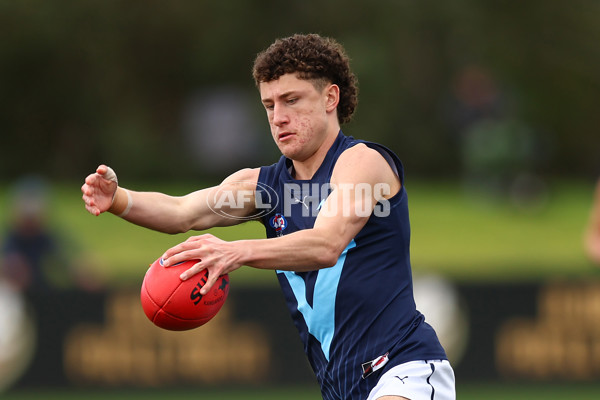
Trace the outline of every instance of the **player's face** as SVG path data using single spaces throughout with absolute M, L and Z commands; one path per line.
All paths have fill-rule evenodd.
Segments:
M 336 114 L 332 115 L 337 104 L 337 97 L 332 107 L 331 92 L 331 87 L 336 85 L 327 85 L 323 90 L 318 90 L 311 81 L 300 79 L 294 74 L 286 74 L 273 81 L 261 83 L 259 87 L 262 102 L 266 110 L 272 135 L 279 149 L 286 157 L 298 161 L 304 161 L 317 152 L 327 136 L 332 130 L 339 131 L 339 127 L 332 122 L 337 120 Z M 337 95 L 337 86 L 333 90 Z

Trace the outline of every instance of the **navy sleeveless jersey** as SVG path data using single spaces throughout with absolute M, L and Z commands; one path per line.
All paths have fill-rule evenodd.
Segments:
M 379 202 L 366 224 L 344 250 L 335 266 L 308 272 L 277 271 L 277 275 L 292 317 L 302 339 L 306 353 L 320 385 L 323 398 L 327 400 L 365 399 L 382 374 L 395 365 L 414 360 L 446 359 L 446 355 L 434 331 L 424 320 L 414 303 L 409 253 L 410 231 L 406 191 L 404 187 L 403 168 L 397 156 L 383 146 L 347 137 L 340 132 L 312 180 L 295 180 L 290 173 L 291 161 L 282 156 L 278 163 L 261 168 L 257 186 L 257 200 L 263 209 L 262 221 L 270 238 L 313 227 L 321 204 L 330 192 L 329 182 L 337 159 L 343 151 L 361 142 L 379 151 L 397 172 L 402 182 L 402 189 L 386 203 Z M 389 360 L 384 367 L 369 375 L 364 373 L 362 365 L 387 354 Z

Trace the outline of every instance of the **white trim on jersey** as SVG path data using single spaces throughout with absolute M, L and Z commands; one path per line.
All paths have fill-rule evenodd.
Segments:
M 447 360 L 424 360 L 404 363 L 392 368 L 383 375 L 379 380 L 377 385 L 372 389 L 367 400 L 375 400 L 384 396 L 400 396 L 408 398 L 412 400 L 456 400 L 455 387 L 455 379 L 453 370 L 450 364 Z

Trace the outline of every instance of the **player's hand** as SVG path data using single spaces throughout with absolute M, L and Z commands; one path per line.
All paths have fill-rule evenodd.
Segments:
M 164 266 L 168 267 L 187 260 L 201 260 L 191 268 L 183 272 L 180 276 L 181 280 L 186 280 L 205 269 L 208 270 L 208 278 L 200 293 L 205 296 L 220 276 L 234 271 L 242 266 L 238 261 L 239 257 L 236 253 L 234 243 L 222 240 L 210 234 L 190 237 L 186 241 L 175 246 L 167 250 L 162 257 Z
M 106 211 L 111 207 L 118 184 L 117 176 L 111 168 L 105 165 L 100 165 L 97 169 L 95 173 L 91 174 L 85 179 L 85 183 L 81 188 L 83 195 L 82 197 L 85 203 L 85 208 L 92 214 L 97 216 Z

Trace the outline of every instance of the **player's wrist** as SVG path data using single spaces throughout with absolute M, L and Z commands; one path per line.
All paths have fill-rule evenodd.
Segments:
M 125 217 L 129 212 L 133 204 L 131 193 L 126 189 L 117 186 L 113 199 L 112 203 L 108 211 L 113 214 L 120 217 Z

